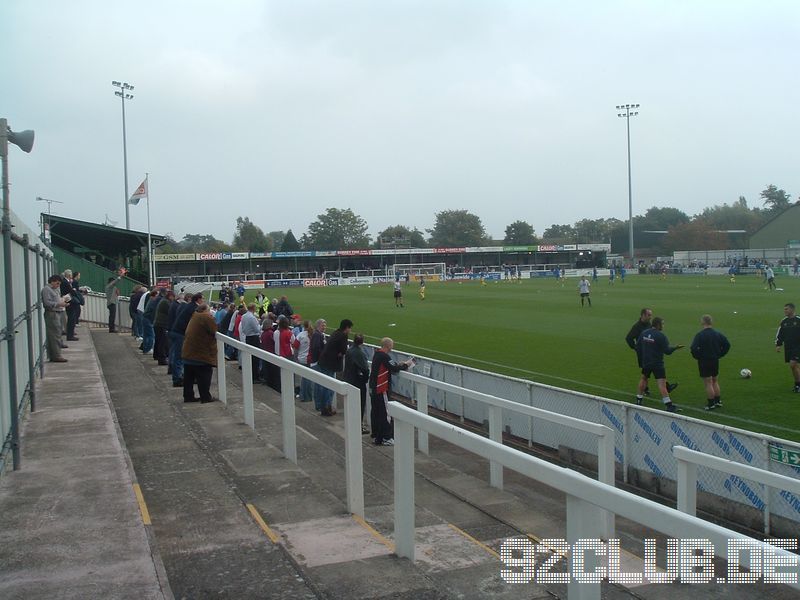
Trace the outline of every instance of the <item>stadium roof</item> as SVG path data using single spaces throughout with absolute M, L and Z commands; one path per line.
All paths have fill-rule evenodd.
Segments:
M 41 218 L 43 225 L 48 226 L 52 245 L 59 247 L 72 253 L 80 255 L 89 254 L 98 254 L 108 257 L 131 256 L 140 254 L 142 249 L 147 247 L 147 233 L 114 227 L 108 225 L 88 222 L 45 213 L 41 213 Z M 165 240 L 164 236 L 151 234 L 151 238 L 155 247 L 163 244 Z

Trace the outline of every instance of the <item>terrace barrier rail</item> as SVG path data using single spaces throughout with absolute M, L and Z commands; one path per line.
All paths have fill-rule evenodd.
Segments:
M 217 370 L 219 399 L 227 405 L 227 383 L 225 369 L 225 345 L 231 346 L 246 357 L 241 361 L 244 416 L 244 422 L 255 430 L 255 419 L 253 387 L 252 356 L 273 364 L 280 368 L 281 392 L 281 410 L 284 457 L 297 464 L 295 403 L 294 394 L 294 375 L 300 376 L 344 396 L 345 448 L 347 506 L 350 513 L 364 517 L 364 495 L 360 395 L 358 388 L 323 374 L 310 368 L 217 332 Z
M 572 549 L 579 540 L 589 542 L 589 547 L 599 549 L 603 510 L 623 517 L 673 538 L 701 542 L 701 549 L 728 560 L 730 553 L 745 549 L 763 556 L 775 557 L 775 564 L 794 566 L 794 570 L 789 569 L 787 584 L 796 589 L 800 589 L 797 576 L 798 557 L 779 546 L 774 546 L 597 481 L 570 469 L 566 469 L 414 410 L 396 402 L 389 402 L 389 413 L 395 422 L 394 473 L 394 540 L 397 555 L 415 561 L 415 499 L 414 430 L 424 431 L 459 447 L 482 456 L 566 494 L 566 540 Z M 598 567 L 596 553 L 584 552 L 574 561 L 570 552 L 568 600 L 599 600 L 601 593 L 600 580 L 603 576 L 602 567 Z M 681 563 L 680 575 L 684 584 L 695 575 L 691 564 L 687 570 Z M 509 558 L 507 548 L 501 548 L 500 559 Z
M 488 394 L 463 388 L 402 370 L 397 377 L 414 382 L 414 399 L 417 404 L 417 410 L 423 414 L 428 414 L 428 389 L 432 388 L 445 392 L 456 394 L 483 404 L 488 412 L 488 427 L 489 439 L 501 444 L 503 443 L 503 415 L 505 411 L 565 426 L 571 429 L 588 433 L 597 437 L 598 480 L 611 486 L 615 484 L 614 432 L 610 427 L 546 410 L 525 405 Z M 489 482 L 492 487 L 503 489 L 503 464 L 489 458 Z M 425 454 L 429 454 L 429 441 L 427 431 L 421 429 L 418 433 L 418 449 Z M 613 515 L 609 514 L 606 519 L 606 527 L 603 533 L 605 540 L 613 536 Z
M 484 370 L 418 354 L 429 350 L 398 343 L 393 353 L 399 361 L 414 357 L 417 364 L 413 372 L 435 381 L 491 395 L 515 403 L 610 427 L 614 433 L 614 455 L 622 481 L 637 488 L 673 500 L 677 498 L 677 462 L 672 452 L 673 445 L 681 445 L 740 464 L 754 467 L 800 480 L 800 466 L 778 459 L 782 455 L 800 456 L 800 443 L 680 414 L 669 413 L 659 408 L 644 406 Z M 800 495 L 783 489 L 763 486 L 723 472 L 703 468 L 698 474 L 698 490 L 704 493 L 703 504 L 707 513 L 726 518 L 756 530 L 770 522 L 765 532 L 788 536 L 800 526 Z M 506 433 L 533 447 L 551 449 L 568 463 L 592 467 L 598 451 L 597 439 L 586 432 L 504 410 L 501 424 Z M 431 383 L 427 392 L 428 407 L 448 414 L 462 422 L 486 423 L 487 406 L 455 389 L 434 387 Z M 414 398 L 416 381 L 402 375 L 393 382 L 393 391 L 403 397 Z M 375 348 L 364 344 L 369 360 Z M 465 356 L 449 355 L 457 359 L 475 360 Z M 502 365 L 486 362 L 490 369 Z M 539 374 L 521 370 L 534 378 Z

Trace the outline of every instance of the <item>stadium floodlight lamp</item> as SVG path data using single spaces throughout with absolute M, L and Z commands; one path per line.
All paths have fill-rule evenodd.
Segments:
M 630 123 L 630 117 L 638 115 L 638 110 L 630 110 L 633 109 L 638 109 L 641 105 L 628 103 L 617 107 L 618 111 L 624 109 L 624 113 L 618 113 L 618 117 L 626 119 L 627 135 L 627 152 L 628 174 L 629 202 L 629 249 L 631 264 L 635 266 L 633 231 L 632 198 L 631 167 Z
M 122 116 L 123 150 L 124 176 L 124 196 L 126 223 L 126 229 L 130 229 L 129 197 L 128 180 L 127 157 L 126 129 L 125 108 L 125 101 L 131 99 L 135 96 L 127 92 L 134 90 L 134 86 L 126 82 L 114 80 L 111 85 L 119 89 L 113 93 L 121 99 Z

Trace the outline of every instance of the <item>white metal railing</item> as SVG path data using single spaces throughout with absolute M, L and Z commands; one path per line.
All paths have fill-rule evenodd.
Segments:
M 415 397 L 418 411 L 428 415 L 428 388 L 431 387 L 478 401 L 488 408 L 489 439 L 502 443 L 503 425 L 503 410 L 508 411 L 554 423 L 597 436 L 598 450 L 598 481 L 614 486 L 615 484 L 614 433 L 612 429 L 604 425 L 533 407 L 426 377 L 406 371 L 401 371 L 398 375 L 415 383 Z M 496 462 L 490 460 L 490 484 L 502 490 L 503 484 L 502 467 Z M 421 430 L 418 435 L 418 447 L 424 454 L 429 454 L 428 433 Z
M 593 435 L 597 437 L 598 480 L 608 485 L 615 486 L 615 462 L 614 451 L 615 435 L 612 429 L 606 426 L 546 410 L 525 405 L 491 395 L 435 380 L 402 370 L 398 375 L 413 382 L 415 386 L 415 399 L 419 413 L 428 414 L 428 388 L 431 387 L 478 401 L 485 405 L 488 411 L 489 439 L 501 444 L 503 443 L 503 410 L 508 411 L 564 426 Z M 503 467 L 500 462 L 489 459 L 489 482 L 492 487 L 503 489 Z M 429 446 L 428 433 L 421 429 L 418 433 L 418 447 L 425 455 L 429 454 Z M 614 525 L 612 513 L 605 516 L 606 525 L 602 536 L 606 539 L 613 537 Z
M 280 367 L 281 387 L 281 411 L 283 438 L 283 451 L 286 458 L 297 464 L 295 403 L 294 398 L 294 374 L 307 379 L 344 396 L 345 446 L 347 505 L 349 512 L 364 517 L 364 499 L 360 391 L 355 387 L 300 364 L 217 332 L 218 395 L 221 401 L 227 405 L 227 385 L 225 367 L 225 344 L 229 345 L 245 355 L 242 361 L 242 380 L 244 415 L 244 422 L 255 430 L 252 362 L 251 355 Z
M 430 376 L 436 381 L 450 381 L 457 386 L 488 390 L 500 397 L 525 406 L 537 406 L 580 419 L 612 426 L 616 437 L 615 460 L 621 464 L 623 481 L 651 491 L 657 491 L 647 485 L 648 475 L 675 481 L 677 465 L 670 447 L 688 437 L 703 450 L 719 447 L 735 461 L 750 462 L 761 468 L 795 477 L 790 466 L 777 463 L 769 459 L 769 447 L 774 444 L 800 451 L 798 444 L 789 440 L 648 407 L 491 372 L 396 349 L 394 351 L 400 359 L 415 357 L 417 361 L 416 371 Z M 575 438 L 563 440 L 544 427 L 534 431 L 533 417 L 515 422 L 504 422 L 513 434 L 534 443 L 557 449 L 561 444 L 582 452 L 595 452 L 591 447 Z M 482 419 L 460 393 L 439 394 L 438 390 L 429 403 L 461 419 Z M 773 531 L 776 525 L 774 517 L 785 519 L 789 525 L 800 522 L 800 517 L 789 499 L 774 489 L 763 502 L 769 507 Z M 724 477 L 706 477 L 702 483 L 705 489 L 711 493 L 730 500 L 738 505 L 749 507 L 754 505 L 745 497 L 738 497 L 723 488 Z M 401 377 L 395 392 L 412 398 L 414 383 Z M 629 480 L 629 475 L 635 471 L 644 472 L 645 478 Z M 647 458 L 653 459 L 664 472 L 653 470 Z M 670 444 L 664 442 L 673 437 L 678 438 Z
M 672 450 L 677 462 L 678 475 L 677 480 L 677 507 L 680 511 L 694 516 L 696 512 L 697 500 L 697 467 L 702 466 L 721 471 L 727 474 L 734 475 L 778 489 L 792 492 L 800 497 L 800 480 L 789 477 L 754 467 L 693 450 L 683 446 L 673 446 Z M 768 503 L 764 511 L 764 523 L 765 533 L 769 534 L 770 513 Z
M 673 538 L 686 539 L 705 539 L 712 545 L 715 554 L 727 560 L 729 540 L 742 540 L 748 547 L 770 552 L 791 561 L 790 565 L 797 565 L 797 556 L 782 549 L 679 511 L 594 480 L 573 470 L 556 466 L 540 459 L 421 413 L 396 402 L 389 402 L 389 415 L 394 419 L 394 535 L 396 554 L 414 561 L 415 555 L 414 429 L 429 433 L 459 447 L 495 461 L 510 469 L 566 493 L 566 538 L 569 545 L 581 540 L 599 539 L 602 535 L 602 511 L 607 511 L 626 518 Z M 569 600 L 600 600 L 600 583 L 580 583 L 570 578 L 568 585 Z M 788 584 L 797 590 L 800 586 L 796 581 Z

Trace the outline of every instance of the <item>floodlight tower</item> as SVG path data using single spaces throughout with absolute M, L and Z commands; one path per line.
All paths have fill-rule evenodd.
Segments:
M 633 227 L 632 214 L 632 191 L 631 178 L 630 121 L 631 117 L 638 115 L 639 104 L 625 104 L 623 105 L 617 105 L 618 117 L 626 119 L 627 131 L 627 153 L 628 175 L 629 201 L 629 252 L 632 267 L 635 267 Z
M 125 110 L 125 100 L 133 100 L 134 96 L 130 92 L 134 91 L 134 86 L 126 82 L 112 81 L 112 86 L 119 88 L 114 94 L 121 99 L 122 113 L 123 148 L 124 170 L 124 191 L 125 215 L 126 229 L 130 229 L 129 204 L 128 172 L 127 167 L 126 127 Z

